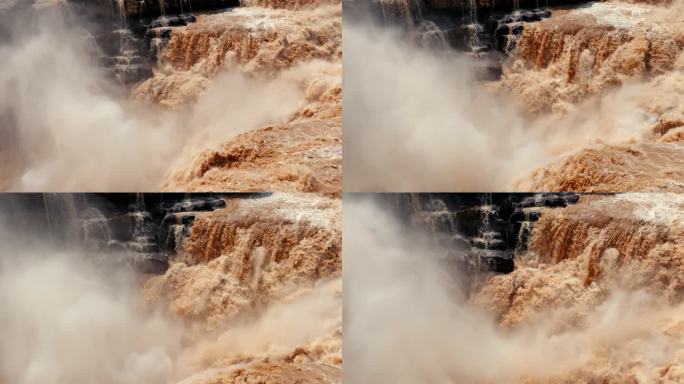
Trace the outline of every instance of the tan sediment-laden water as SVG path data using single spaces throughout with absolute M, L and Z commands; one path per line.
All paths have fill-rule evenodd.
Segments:
M 342 316 L 340 200 L 301 194 L 220 195 L 196 194 L 192 196 L 151 194 L 134 198 L 129 195 L 5 195 L 0 198 L 3 246 L 0 261 L 0 302 L 3 306 L 0 355 L 0 381 L 20 384 L 42 382 L 78 384 L 95 382 L 116 384 L 151 383 L 337 383 L 341 381 L 341 320 Z
M 340 193 L 341 187 L 341 1 L 261 2 L 214 1 L 166 2 L 166 8 L 146 1 L 92 2 L 70 1 L 9 4 L 3 9 L 2 67 L 0 111 L 2 130 L 0 188 L 11 191 L 128 191 L 135 190 L 276 191 Z
M 528 5 L 517 10 L 497 9 L 490 4 L 476 6 L 477 13 L 471 16 L 460 2 L 408 2 L 379 2 L 385 6 L 368 12 L 384 15 L 380 22 L 345 19 L 345 54 L 346 92 L 345 107 L 346 188 L 351 191 L 593 191 L 597 192 L 636 191 L 682 191 L 681 107 L 682 23 L 682 2 L 634 3 L 615 1 L 547 7 Z M 391 19 L 412 19 L 408 27 Z M 449 9 L 462 9 L 463 16 L 455 16 Z
M 361 383 L 382 382 L 557 383 L 592 382 L 631 383 L 675 383 L 681 381 L 682 329 L 681 239 L 683 199 L 679 194 L 630 193 L 614 195 L 519 195 L 469 196 L 456 194 L 420 195 L 399 201 L 394 197 L 350 197 L 345 202 L 344 253 L 345 266 L 344 285 L 345 306 L 344 333 L 345 382 Z M 482 212 L 496 212 L 488 225 Z M 512 267 L 502 260 L 514 262 Z

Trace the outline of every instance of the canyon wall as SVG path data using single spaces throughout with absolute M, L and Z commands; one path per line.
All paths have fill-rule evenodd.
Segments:
M 551 17 L 538 22 L 524 23 L 521 35 L 515 38 L 515 45 L 504 62 L 502 79 L 486 86 L 510 95 L 534 125 L 562 125 L 569 135 L 583 127 L 606 133 L 606 139 L 592 140 L 576 149 L 563 152 L 553 161 L 543 165 L 513 183 L 516 190 L 564 190 L 596 192 L 682 190 L 681 166 L 684 162 L 681 139 L 683 112 L 681 108 L 682 63 L 684 43 L 681 1 L 658 5 L 606 2 L 575 9 L 554 11 Z
M 503 306 L 512 310 L 524 308 L 526 303 L 530 303 L 540 310 L 548 303 L 533 300 L 529 297 L 520 297 L 521 305 L 516 305 L 516 295 L 538 295 L 557 304 L 563 303 L 567 294 L 578 294 L 578 300 L 583 300 L 584 290 L 591 296 L 603 275 L 616 273 L 617 268 L 631 275 L 622 282 L 633 288 L 637 287 L 653 289 L 675 302 L 681 300 L 681 285 L 678 273 L 681 255 L 678 245 L 682 229 L 676 221 L 681 211 L 681 199 L 675 194 L 625 194 L 616 196 L 583 195 L 579 204 L 560 210 L 544 210 L 534 229 L 529 242 L 529 254 L 519 260 L 521 267 L 511 275 L 495 277 L 492 284 L 497 289 L 509 283 L 510 296 L 493 295 L 492 297 L 507 298 L 508 303 Z M 568 279 L 564 282 L 559 279 L 558 284 L 571 284 L 573 288 L 562 294 L 552 288 L 540 291 L 533 284 L 552 283 L 555 274 Z M 511 325 L 526 319 L 520 317 L 520 313 L 503 316 L 503 323 Z M 519 291 L 529 278 L 532 284 Z
M 239 6 L 203 11 L 193 6 L 192 13 L 169 8 L 163 17 L 128 15 L 126 2 L 82 3 L 55 2 L 53 7 L 14 6 L 0 12 L 0 17 L 13 21 L 2 26 L 0 51 L 9 59 L 2 62 L 1 86 L 6 97 L 0 99 L 3 140 L 0 156 L 8 165 L 0 177 L 0 187 L 11 190 L 164 190 L 172 192 L 229 190 L 246 191 L 275 190 L 339 194 L 341 190 L 341 70 L 341 1 L 267 2 L 244 2 Z M 47 107 L 36 110 L 29 106 L 37 103 Z M 65 105 L 78 109 L 78 113 L 66 109 Z M 54 65 L 43 65 L 46 59 Z
M 530 240 L 530 254 L 523 259 L 514 273 L 492 277 L 470 303 L 486 308 L 496 314 L 500 326 L 513 334 L 523 334 L 542 326 L 549 337 L 562 345 L 582 345 L 582 364 L 548 375 L 541 375 L 532 368 L 516 382 L 525 383 L 567 382 L 605 380 L 623 382 L 642 380 L 657 382 L 675 382 L 681 379 L 679 368 L 681 364 L 681 310 L 684 288 L 682 274 L 684 255 L 680 246 L 684 232 L 681 224 L 683 201 L 678 194 L 640 194 L 636 193 L 611 196 L 583 196 L 578 205 L 559 210 L 544 212 Z M 661 355 L 648 350 L 650 346 L 668 351 Z M 621 330 L 614 337 L 606 326 Z
M 239 6 L 240 0 L 115 0 L 115 2 L 108 0 L 67 0 L 70 2 L 79 5 L 84 5 L 104 15 L 115 13 L 117 7 L 121 8 L 126 17 L 142 18 L 143 17 L 155 17 L 163 15 L 225 8 Z
M 15 194 L 0 199 L 0 239 L 4 250 L 0 255 L 0 302 L 4 308 L 0 362 L 0 382 L 25 384 L 48 381 L 60 384 L 92 382 L 165 384 L 172 383 L 195 384 L 261 382 L 310 382 L 335 383 L 341 381 L 341 201 L 307 195 L 268 194 L 238 195 L 139 194 L 65 195 Z M 120 259 L 164 251 L 169 267 L 151 272 L 131 267 Z
M 188 237 L 183 241 L 181 251 L 165 274 L 148 279 L 144 285 L 145 298 L 152 303 L 164 303 L 172 316 L 191 322 L 200 329 L 218 335 L 218 339 L 202 341 L 179 358 L 179 372 L 192 373 L 183 383 L 244 382 L 240 380 L 293 381 L 315 378 L 324 382 L 337 382 L 341 375 L 341 205 L 339 200 L 313 196 L 277 194 L 255 199 L 230 200 L 225 208 L 197 216 Z M 257 336 L 258 329 L 264 329 L 263 338 Z
M 187 145 L 194 149 L 183 152 L 162 186 L 166 190 L 210 190 L 216 186 L 244 191 L 274 189 L 285 191 L 339 193 L 341 181 L 341 1 L 267 2 L 255 1 L 228 12 L 199 16 L 196 22 L 185 27 L 172 28 L 169 32 L 154 76 L 138 85 L 133 91 L 134 99 L 148 101 L 178 109 L 194 102 L 199 96 L 208 92 L 221 92 L 215 85 L 212 91 L 210 85 L 230 73 L 237 73 L 262 83 L 266 89 L 285 89 L 302 94 L 287 118 L 278 123 L 265 124 L 250 131 L 224 135 L 225 145 L 208 145 L 197 140 Z

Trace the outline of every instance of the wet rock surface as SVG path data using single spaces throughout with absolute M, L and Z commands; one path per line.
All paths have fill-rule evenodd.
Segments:
M 525 251 L 534 226 L 541 216 L 541 211 L 546 208 L 561 208 L 576 204 L 579 200 L 579 195 L 570 193 L 516 194 L 497 193 L 493 194 L 433 194 L 397 195 L 390 198 L 397 214 L 403 217 L 403 222 L 410 222 L 414 226 L 425 229 L 437 236 L 447 248 L 455 251 L 453 256 L 459 259 L 458 263 L 471 270 L 490 271 L 501 273 L 511 273 L 514 269 L 514 257 L 517 252 Z
M 114 8 L 119 8 L 123 10 L 123 14 L 127 17 L 155 17 L 201 11 L 205 11 L 237 6 L 241 5 L 239 0 L 118 0 L 114 1 L 106 0 L 69 0 L 70 3 L 80 6 L 85 6 L 90 8 L 95 12 L 105 15 L 110 14 Z
M 185 26 L 196 21 L 196 16 L 191 12 L 211 11 L 239 6 L 239 0 L 158 0 L 153 1 L 147 0 L 93 1 L 71 0 L 68 8 L 86 20 L 86 24 L 93 35 L 97 44 L 102 50 L 102 55 L 99 59 L 102 65 L 122 84 L 134 84 L 152 76 L 152 69 L 157 62 L 159 54 L 168 42 L 173 27 Z
M 380 25 L 393 25 L 403 27 L 410 39 L 415 40 L 417 44 L 424 47 L 441 51 L 451 49 L 468 52 L 478 59 L 478 77 L 483 80 L 492 80 L 500 77 L 502 73 L 501 64 L 509 53 L 515 49 L 517 41 L 522 34 L 527 23 L 533 23 L 552 17 L 551 6 L 580 4 L 585 2 L 569 1 L 554 1 L 550 2 L 528 1 L 493 2 L 485 1 L 390 1 L 376 0 L 369 4 L 363 4 L 358 1 L 348 1 L 349 9 L 345 9 L 345 16 L 354 21 L 372 19 Z
M 549 6 L 586 3 L 586 1 L 577 2 L 571 1 L 543 2 L 533 1 L 488 3 L 489 2 L 449 1 L 374 1 L 369 4 L 357 0 L 345 2 L 345 16 L 353 21 L 371 18 L 380 24 L 404 26 L 413 33 L 421 36 L 419 40 L 437 40 L 459 50 L 471 50 L 475 48 L 481 51 L 497 50 L 503 52 L 513 47 L 507 42 L 522 34 L 523 23 L 540 21 L 551 16 L 552 12 Z
M 31 228 L 61 246 L 70 247 L 76 246 L 95 252 L 115 264 L 126 264 L 143 273 L 164 273 L 168 267 L 169 258 L 176 254 L 183 239 L 189 236 L 197 213 L 212 211 L 226 207 L 226 200 L 257 198 L 266 195 L 256 194 L 233 195 L 137 194 L 77 195 L 49 194 L 11 195 L 1 202 L 0 211 L 18 228 Z

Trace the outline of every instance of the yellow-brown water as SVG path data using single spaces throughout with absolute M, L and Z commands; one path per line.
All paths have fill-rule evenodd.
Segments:
M 368 202 L 351 202 L 345 205 L 345 240 L 345 263 L 344 291 L 346 308 L 344 324 L 345 379 L 356 383 L 393 382 L 553 383 L 596 382 L 628 383 L 641 382 L 674 383 L 682 380 L 682 278 L 681 222 L 684 201 L 678 194 L 634 194 L 614 196 L 583 196 L 577 205 L 559 209 L 545 209 L 532 234 L 529 251 L 519 254 L 513 274 L 487 276 L 468 294 L 460 290 L 458 282 L 463 276 L 444 262 L 444 250 L 414 231 L 405 232 L 395 220 Z
M 350 176 L 345 181 L 349 190 L 456 191 L 496 190 L 505 191 L 573 190 L 578 191 L 681 191 L 683 182 L 680 170 L 684 160 L 681 141 L 682 103 L 682 3 L 640 4 L 609 1 L 567 10 L 555 10 L 550 18 L 537 22 L 526 22 L 516 45 L 503 62 L 501 79 L 490 81 L 476 80 L 481 61 L 453 52 L 427 50 L 405 42 L 400 34 L 390 29 L 351 23 L 345 29 L 345 69 L 348 73 L 345 104 L 345 147 L 350 155 L 344 160 Z
M 92 257 L 74 252 L 34 251 L 7 246 L 0 257 L 0 302 L 3 308 L 0 355 L 0 381 L 21 384 L 44 382 L 77 384 L 95 382 L 111 384 L 224 383 L 262 382 L 271 383 L 319 382 L 338 383 L 341 377 L 341 262 L 340 201 L 323 197 L 278 194 L 257 199 L 229 199 L 226 208 L 200 214 L 166 274 L 151 277 L 137 276 L 115 268 L 103 268 L 89 261 Z M 0 235 L 6 245 L 11 243 L 4 230 Z
M 4 94 L 0 106 L 8 123 L 2 133 L 7 145 L 0 147 L 0 156 L 7 164 L 0 173 L 0 187 L 4 190 L 78 191 L 99 190 L 228 190 L 243 191 L 262 190 L 340 192 L 341 176 L 341 1 L 305 1 L 296 3 L 246 2 L 240 7 L 197 16 L 197 22 L 171 29 L 168 47 L 162 49 L 152 77 L 135 86 L 129 95 L 111 83 L 93 59 L 93 38 L 68 16 L 68 10 L 58 5 L 44 8 L 33 24 L 15 26 L 18 38 L 0 46 L 4 57 L 0 82 Z

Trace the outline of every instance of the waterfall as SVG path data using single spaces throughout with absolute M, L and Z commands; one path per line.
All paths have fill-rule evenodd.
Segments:
M 45 220 L 49 235 L 55 239 L 59 239 L 68 243 L 73 241 L 79 237 L 78 229 L 76 225 L 76 220 L 78 216 L 78 211 L 73 195 L 69 194 L 61 194 L 57 193 L 53 194 L 43 193 L 42 196 L 45 214 Z
M 468 0 L 469 14 L 470 19 L 469 23 L 466 27 L 469 37 L 468 46 L 470 50 L 476 58 L 480 56 L 480 51 L 484 48 L 480 39 L 479 35 L 483 30 L 483 26 L 479 24 L 477 8 L 477 0 Z
M 432 199 L 429 203 L 429 211 L 420 211 L 419 215 L 422 215 L 423 219 L 430 229 L 431 232 L 436 233 L 440 231 L 443 231 L 449 234 L 454 234 L 458 232 L 458 227 L 454 217 L 454 213 L 450 211 L 444 201 L 440 199 Z
M 478 263 L 484 258 L 493 257 L 495 249 L 500 249 L 503 244 L 501 233 L 495 231 L 492 222 L 498 215 L 498 208 L 490 203 L 479 207 L 481 220 L 477 236 L 473 240 L 473 245 L 476 249 L 476 254 L 478 258 Z
M 514 253 L 516 255 L 521 253 L 527 249 L 527 241 L 531 234 L 533 227 L 533 223 L 530 219 L 529 211 L 524 211 L 524 220 L 520 224 L 520 229 L 519 229 L 516 241 L 516 247 Z
M 175 251 L 179 251 L 181 246 L 182 241 L 186 234 L 185 225 L 181 224 L 176 224 L 172 226 L 171 225 L 172 236 L 173 234 L 174 246 Z
M 143 193 L 136 193 L 135 200 L 135 204 L 138 211 L 145 211 L 145 203 L 144 199 L 145 197 Z
M 445 32 L 440 29 L 433 21 L 424 20 L 419 26 L 416 32 L 420 45 L 424 47 L 432 47 L 440 49 L 447 49 L 449 46 Z
M 132 33 L 128 28 L 128 24 L 126 12 L 126 7 L 125 0 L 115 0 L 116 4 L 116 12 L 115 17 L 118 18 L 118 23 L 117 28 L 112 32 L 119 38 L 119 45 L 117 54 L 114 57 L 114 71 L 117 78 L 121 83 L 125 83 L 127 76 L 131 71 L 133 62 L 135 58 L 135 50 L 132 49 L 130 44 L 133 39 Z
M 190 12 L 192 12 L 192 7 L 191 0 L 179 0 L 180 5 L 180 9 L 181 13 Z
M 126 15 L 125 0 L 116 0 L 119 19 L 120 28 L 125 28 L 126 26 Z
M 80 235 L 81 243 L 85 245 L 87 249 L 103 249 L 112 239 L 112 234 L 109 225 L 109 221 L 99 209 L 93 207 L 89 207 L 84 212 L 80 221 Z
M 47 193 L 43 193 L 43 199 L 45 210 L 46 223 L 48 231 L 48 232 L 51 236 L 55 236 L 52 232 L 52 226 L 51 215 L 48 202 L 48 195 Z
M 140 21 L 142 21 L 145 7 L 145 0 L 140 0 L 139 3 L 139 10 L 140 8 L 139 15 Z
M 422 0 L 379 0 L 380 7 L 383 15 L 383 18 L 386 24 L 391 24 L 398 19 L 402 20 L 406 25 L 407 29 L 411 30 L 415 28 L 416 22 L 419 23 L 423 21 L 422 6 Z
M 449 48 L 445 32 L 441 30 L 435 22 L 425 19 L 423 13 L 424 7 L 423 0 L 378 0 L 382 14 L 383 19 L 386 24 L 393 24 L 400 20 L 403 23 L 406 29 L 414 38 L 418 44 L 424 47 L 429 47 L 441 49 Z

